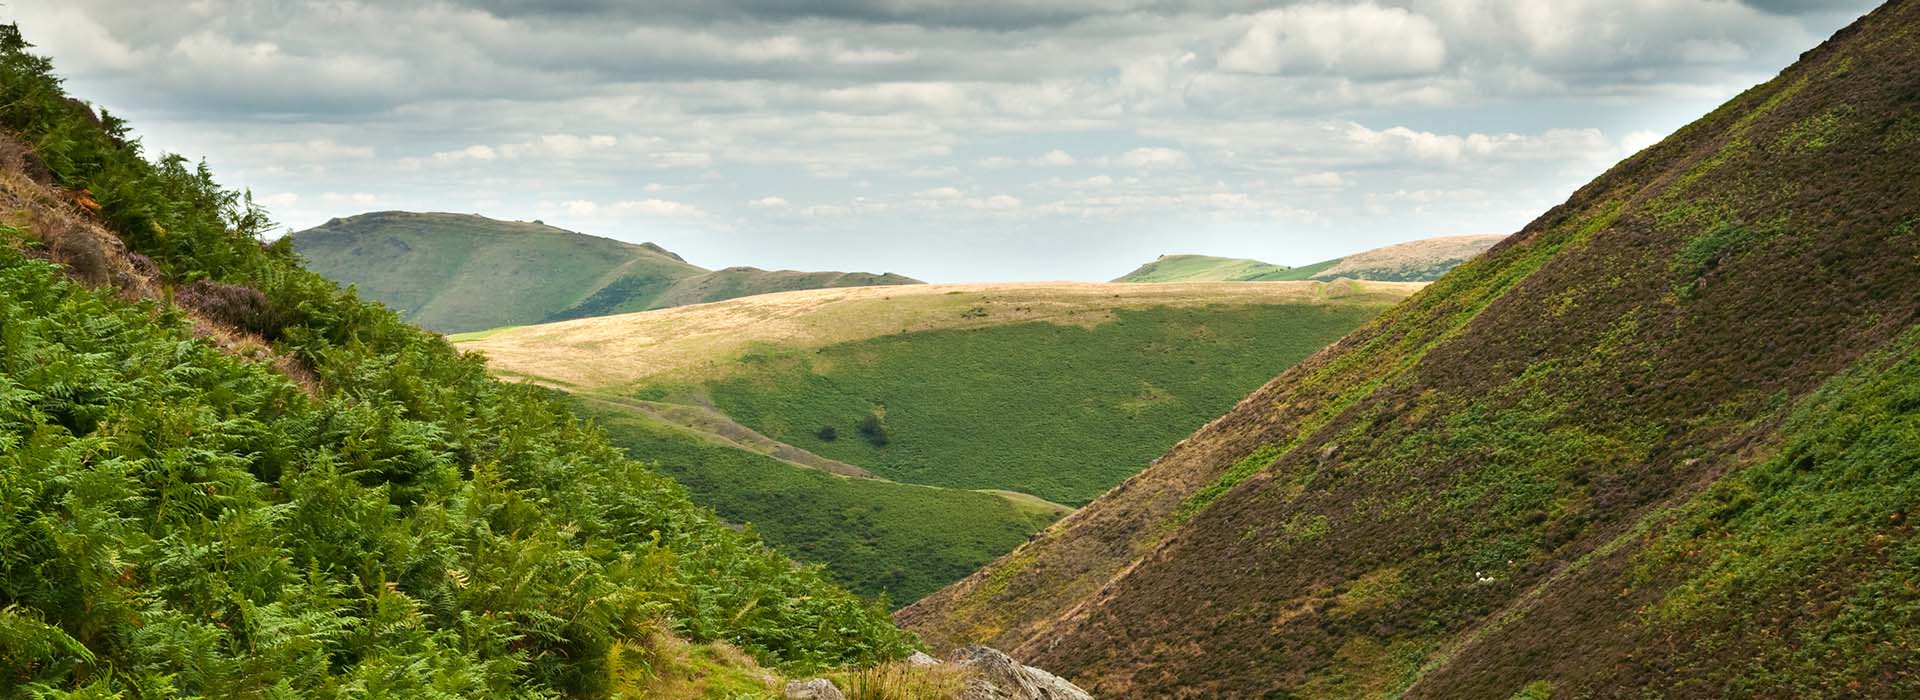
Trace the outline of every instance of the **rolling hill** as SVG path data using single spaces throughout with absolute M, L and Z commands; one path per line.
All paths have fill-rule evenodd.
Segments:
M 616 442 L 646 456 L 729 519 L 749 522 L 778 546 L 804 560 L 821 562 L 851 588 L 909 603 L 1005 553 L 1070 509 L 1049 503 L 1083 503 L 1145 466 L 1150 459 L 1280 369 L 1312 353 L 1418 288 L 1417 283 L 1297 283 L 1128 285 L 1055 283 L 908 286 L 789 292 L 709 304 L 453 336 L 459 347 L 487 354 L 497 373 L 575 392 Z
M 1480 254 L 1506 237 L 1498 234 L 1436 237 L 1388 246 L 1299 267 L 1289 267 L 1248 259 L 1193 255 L 1165 255 L 1113 281 L 1122 282 L 1287 281 L 1309 280 L 1330 281 L 1342 278 L 1379 281 L 1433 281 L 1458 265 Z
M 321 226 L 292 234 L 295 247 L 309 268 L 397 311 L 408 321 L 440 332 L 459 332 L 708 302 L 755 294 L 813 288 L 916 284 L 917 280 L 893 274 L 775 271 L 746 267 L 706 270 L 652 243 L 633 244 L 577 233 L 535 222 L 502 221 L 469 214 L 378 212 L 329 221 Z
M 990 640 L 1108 697 L 1429 698 L 1920 697 L 1920 542 L 1912 520 L 1920 491 L 1920 189 L 1920 2 L 1894 0 L 1808 53 L 1794 66 L 1606 173 L 1508 239 L 1311 359 L 1294 366 L 1132 478 L 993 565 L 896 615 L 939 647 Z

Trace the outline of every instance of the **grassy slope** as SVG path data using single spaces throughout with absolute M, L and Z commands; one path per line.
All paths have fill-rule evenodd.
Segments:
M 1393 245 L 1299 267 L 1275 265 L 1255 260 L 1197 255 L 1167 255 L 1147 264 L 1113 281 L 1152 283 L 1218 281 L 1279 281 L 1330 280 L 1340 278 L 1380 281 L 1432 281 L 1459 264 L 1486 250 L 1503 237 L 1494 234 L 1430 238 Z
M 913 284 L 917 280 L 893 274 L 775 271 L 741 267 L 709 272 L 651 244 L 634 245 L 535 223 L 500 221 L 474 215 L 438 213 L 378 212 L 341 219 L 293 235 L 296 247 L 312 270 L 343 284 L 355 285 L 369 298 L 389 305 L 410 321 L 435 331 L 456 332 L 620 313 L 797 289 L 847 286 Z
M 1909 697 L 1920 692 L 1914 577 L 1920 552 L 1910 519 L 1917 488 L 1913 362 L 1920 306 L 1920 164 L 1910 157 L 1920 132 L 1920 2 L 1892 2 L 1785 73 L 1614 169 L 1511 239 L 1269 385 L 1130 481 L 996 564 L 897 616 L 942 646 L 978 639 L 1012 647 L 1104 695 L 1282 697 L 1642 697 L 1641 688 L 1673 697 Z
M 541 391 L 491 381 L 482 363 L 294 264 L 290 246 L 263 246 L 255 236 L 272 225 L 243 196 L 220 188 L 206 169 L 172 157 L 146 162 L 123 124 L 69 98 L 11 25 L 0 25 L 0 298 L 0 642 L 0 697 L 79 698 L 134 697 L 598 697 L 653 678 L 650 637 L 658 630 L 720 651 L 728 641 L 770 666 L 800 673 L 900 657 L 912 644 L 878 611 L 692 505 L 673 481 L 625 458 Z
M 1229 258 L 1200 255 L 1166 255 L 1112 281 L 1124 283 L 1192 282 L 1211 281 L 1243 281 L 1286 272 L 1290 268 L 1249 259 Z
M 325 225 L 295 234 L 295 246 L 312 270 L 344 284 L 356 285 L 367 297 L 387 304 L 411 321 L 438 331 L 470 330 L 542 320 L 555 311 L 572 306 L 615 280 L 648 281 L 625 289 L 627 297 L 652 298 L 680 280 L 706 272 L 655 249 L 576 233 L 535 223 L 498 221 L 472 215 L 381 212 L 334 220 Z
M 686 486 L 694 499 L 736 522 L 752 524 L 759 535 L 798 560 L 827 565 L 827 574 L 856 592 L 871 596 L 884 595 L 904 605 L 978 569 L 1058 518 L 1062 512 L 1037 508 L 998 495 L 833 475 L 708 439 L 704 435 L 607 404 L 582 403 L 581 412 L 595 417 L 613 443 L 645 459 Z
M 1089 328 L 1039 322 L 894 335 L 803 351 L 767 350 L 747 356 L 728 377 L 704 384 L 714 403 L 731 416 L 769 436 L 899 481 L 974 489 L 997 488 L 1028 493 L 1062 503 L 1084 503 L 1136 471 L 1183 436 L 1224 411 L 1276 371 L 1310 355 L 1378 313 L 1380 305 L 1271 306 L 1120 309 L 1111 321 Z M 881 447 L 859 433 L 860 422 L 877 411 L 889 438 Z M 824 440 L 817 434 L 822 427 L 834 427 L 836 440 Z

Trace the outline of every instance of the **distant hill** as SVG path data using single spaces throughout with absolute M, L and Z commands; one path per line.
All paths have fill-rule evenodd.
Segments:
M 980 572 L 896 616 L 938 649 L 987 642 L 1071 679 L 1100 698 L 1509 698 L 1920 698 L 1920 377 L 1920 0 L 1893 0 L 1802 57 L 1796 65 L 1614 167 L 1511 237 L 1307 361 L 1295 365 L 1120 486 Z
M 829 564 L 831 573 L 859 593 L 889 593 L 897 604 L 910 602 L 1002 555 L 1070 510 L 1052 503 L 1083 503 L 1146 466 L 1153 457 L 1284 367 L 1308 356 L 1420 287 L 1416 284 L 1295 282 L 1257 285 L 1222 283 L 1148 285 L 1065 283 L 911 286 L 789 292 L 723 302 L 453 336 L 459 347 L 487 354 L 496 372 L 574 391 L 615 443 L 656 462 L 690 489 L 696 501 L 746 523 L 795 558 Z
M 1461 263 L 1478 255 L 1507 236 L 1499 234 L 1437 237 L 1397 244 L 1300 267 L 1288 267 L 1249 259 L 1194 255 L 1165 255 L 1113 281 L 1126 282 L 1277 281 L 1313 280 L 1328 281 L 1341 278 L 1381 281 L 1433 281 Z
M 409 321 L 429 329 L 451 333 L 708 302 L 756 294 L 814 288 L 914 284 L 919 281 L 894 274 L 778 271 L 737 266 L 710 272 L 652 243 L 634 244 L 574 232 L 536 222 L 503 221 L 470 214 L 393 212 L 389 211 L 337 219 L 293 235 L 294 244 L 308 268 L 342 284 L 356 285 L 362 296 L 389 305 Z

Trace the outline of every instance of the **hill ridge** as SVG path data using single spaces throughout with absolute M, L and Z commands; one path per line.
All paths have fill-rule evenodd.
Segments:
M 1467 234 L 1426 238 L 1378 247 L 1341 257 L 1297 267 L 1274 264 L 1252 259 L 1195 254 L 1165 254 L 1112 281 L 1117 282 L 1276 281 L 1328 281 L 1345 278 L 1373 281 L 1433 281 L 1453 267 L 1477 255 L 1506 237 L 1502 234 Z
M 775 291 L 823 287 L 917 284 L 918 280 L 890 273 L 774 271 L 742 266 L 708 270 L 653 242 L 635 243 L 568 230 L 538 221 L 503 221 L 476 214 L 392 210 L 332 219 L 320 226 L 291 234 L 292 243 L 313 270 L 341 283 L 354 285 L 368 298 L 388 304 L 409 320 L 433 330 L 452 333 L 682 305 Z

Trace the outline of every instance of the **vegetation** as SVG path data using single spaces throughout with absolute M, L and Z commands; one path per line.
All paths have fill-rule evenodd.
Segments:
M 709 272 L 653 244 L 631 244 L 560 229 L 537 222 L 498 221 L 475 215 L 436 213 L 376 212 L 333 221 L 292 235 L 295 245 L 311 269 L 398 311 L 407 320 L 434 331 L 457 332 L 677 306 L 794 289 L 916 283 L 912 279 L 892 274 L 774 271 L 738 267 Z
M 653 459 L 729 520 L 752 523 L 770 541 L 803 561 L 829 563 L 832 576 L 861 593 L 886 592 L 895 602 L 910 602 L 1026 540 L 1064 512 L 1057 502 L 1084 501 L 1136 471 L 1190 429 L 1226 408 L 1285 364 L 1306 356 L 1413 290 L 1417 285 L 1288 283 L 1271 285 L 1131 285 L 1071 284 L 946 285 L 795 292 L 707 305 L 458 336 L 462 346 L 487 352 L 500 372 L 560 387 L 585 397 L 618 441 Z M 914 485 L 793 473 L 794 464 Z
M 1112 320 L 1090 328 L 1039 322 L 891 335 L 804 351 L 769 349 L 746 356 L 731 374 L 701 385 L 717 406 L 740 422 L 778 440 L 865 468 L 890 480 L 971 489 L 1007 489 L 1067 504 L 1085 503 L 1139 469 L 1181 437 L 1226 410 L 1277 371 L 1313 353 L 1378 313 L 1379 306 L 1357 304 L 1128 309 L 1114 311 Z M 821 440 L 818 427 L 829 426 L 862 439 Z
M 1901 148 L 1920 100 L 1920 2 L 1891 2 L 1803 57 L 1795 67 L 1616 167 L 1514 236 L 1284 375 L 1118 488 L 978 574 L 902 611 L 897 617 L 941 648 L 979 640 L 1012 650 L 1103 695 L 1320 698 L 1910 697 L 1920 693 L 1920 599 L 1911 515 L 1920 445 L 1920 242 L 1911 235 L 1920 165 Z
M 1400 282 L 1423 282 L 1437 279 L 1453 268 L 1483 252 L 1506 237 L 1501 235 L 1470 235 L 1432 238 L 1393 245 L 1299 267 L 1288 267 L 1247 259 L 1194 255 L 1165 255 L 1119 278 L 1115 282 L 1150 283 L 1222 281 L 1285 281 L 1351 279 Z
M 628 459 L 538 389 L 503 385 L 487 378 L 484 363 L 295 265 L 286 245 L 262 246 L 254 236 L 271 225 L 245 194 L 221 189 L 206 170 L 171 155 L 149 164 L 119 122 L 65 96 L 47 64 L 9 26 L 0 28 L 0 125 L 31 145 L 48 184 L 83 193 L 132 252 L 101 246 L 95 256 L 152 274 L 104 289 L 73 281 L 81 271 L 36 259 L 72 241 L 37 225 L 3 229 L 0 247 L 0 697 L 591 697 L 621 692 L 636 667 L 616 660 L 660 629 L 700 644 L 728 642 L 775 669 L 800 672 L 897 658 L 912 644 L 883 613 L 692 505 L 672 480 Z M 221 351 L 213 340 L 250 333 L 270 345 L 271 363 Z M 199 300 L 186 309 L 167 303 L 182 294 Z M 29 174 L 5 179 L 8 188 L 28 187 Z M 153 296 L 134 293 L 149 284 L 173 291 Z
M 636 455 L 644 455 L 687 488 L 696 502 L 712 508 L 729 521 L 751 524 L 755 532 L 783 552 L 801 560 L 826 565 L 824 573 L 862 595 L 909 603 L 971 572 L 1014 547 L 1065 513 L 1044 504 L 1022 503 L 994 494 L 838 476 L 706 439 L 696 433 L 608 404 L 581 402 L 580 409 L 595 417 L 615 444 Z

